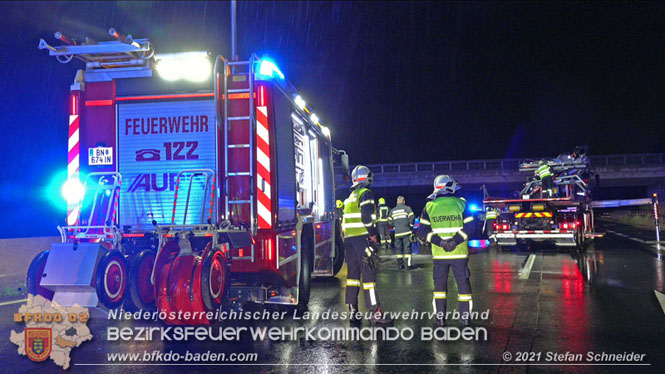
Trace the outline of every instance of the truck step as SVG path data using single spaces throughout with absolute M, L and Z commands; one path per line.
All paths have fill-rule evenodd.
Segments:
M 249 116 L 237 116 L 235 117 L 228 117 L 227 119 L 230 121 L 247 120 L 249 120 Z
M 252 201 L 248 200 L 231 200 L 227 202 L 230 204 L 248 204 Z
M 251 146 L 248 144 L 232 144 L 228 145 L 228 148 L 248 148 Z
M 249 93 L 249 89 L 247 88 L 243 88 L 241 89 L 228 89 L 228 92 L 231 93 Z
M 250 176 L 253 174 L 250 172 L 230 172 L 226 175 L 231 176 Z

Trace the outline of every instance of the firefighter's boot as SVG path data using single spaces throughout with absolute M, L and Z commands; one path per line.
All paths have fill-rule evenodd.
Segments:
M 378 308 L 373 308 L 371 311 L 371 315 L 370 320 L 371 324 L 390 324 L 394 321 L 389 317 L 387 316 L 383 313 L 382 312 L 380 307 L 376 307 Z
M 349 317 L 349 322 L 352 324 L 356 324 L 361 322 L 362 320 L 361 316 L 359 312 L 358 307 L 357 305 L 349 304 L 348 303 Z

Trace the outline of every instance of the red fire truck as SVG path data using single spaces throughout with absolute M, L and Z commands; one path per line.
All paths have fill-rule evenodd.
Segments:
M 311 277 L 334 276 L 342 266 L 344 251 L 335 214 L 333 164 L 338 161 L 348 170 L 347 154 L 331 145 L 330 134 L 272 60 L 252 55 L 248 61 L 230 61 L 203 51 L 157 55 L 148 39 L 135 39 L 110 29 L 111 42 L 77 41 L 55 33 L 64 44 L 54 47 L 41 40 L 39 45 L 62 63 L 75 59 L 85 62 L 85 69 L 78 71 L 70 92 L 68 180 L 62 190 L 68 201 L 67 225 L 59 228 L 63 240 L 35 257 L 27 276 L 29 290 L 54 299 L 64 305 L 106 306 L 149 309 L 157 307 L 167 311 L 214 311 L 224 303 L 240 305 L 246 302 L 290 305 L 305 309 L 309 299 Z M 170 319 L 168 323 L 209 323 L 205 318 L 182 321 Z
M 483 202 L 485 206 L 493 208 L 500 214 L 493 224 L 494 233 L 493 237 L 498 245 L 504 247 L 519 246 L 532 242 L 548 242 L 558 247 L 582 250 L 587 242 L 604 235 L 595 231 L 595 222 L 591 196 L 591 187 L 598 184 L 587 156 L 588 148 L 580 145 L 572 155 L 564 154 L 549 160 L 526 160 L 520 163 L 520 171 L 532 176 L 541 165 L 548 164 L 553 175 L 553 196 L 543 196 L 543 181 L 531 176 L 520 193 L 520 197 L 511 199 L 487 197 Z

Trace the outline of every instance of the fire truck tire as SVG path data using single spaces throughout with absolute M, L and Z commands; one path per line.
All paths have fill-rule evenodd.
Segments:
M 344 258 L 345 250 L 342 237 L 336 234 L 335 237 L 335 256 L 333 259 L 333 276 L 337 275 L 337 274 L 341 269 L 344 263 Z
M 302 236 L 302 240 L 300 262 L 300 274 L 298 284 L 298 302 L 296 309 L 301 312 L 306 310 L 308 305 L 310 296 L 312 263 L 313 241 L 310 235 L 306 234 Z
M 100 259 L 96 272 L 96 279 L 95 286 L 97 295 L 100 302 L 106 307 L 110 309 L 116 308 L 122 304 L 127 286 L 128 273 L 126 260 L 119 251 L 113 250 L 108 252 Z
M 229 279 L 228 262 L 222 251 L 218 247 L 207 251 L 202 263 L 201 286 L 201 294 L 205 308 L 209 311 L 217 310 L 227 298 Z
M 584 235 L 582 229 L 578 228 L 575 235 L 575 244 L 576 244 L 574 248 L 578 251 L 581 252 L 585 250 L 585 240 Z
M 45 250 L 38 254 L 32 261 L 27 272 L 26 283 L 28 293 L 34 295 L 40 295 L 48 300 L 52 300 L 53 296 L 53 292 L 41 286 L 40 283 L 45 274 L 44 275 L 44 270 L 49 253 L 49 250 Z
M 156 255 L 154 250 L 149 249 L 145 249 L 130 259 L 129 274 L 129 293 L 125 300 L 125 308 L 129 310 L 155 310 L 155 295 L 154 286 L 151 282 L 151 275 Z

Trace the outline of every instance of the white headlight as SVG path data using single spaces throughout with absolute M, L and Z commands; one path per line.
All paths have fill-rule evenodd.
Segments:
M 330 131 L 328 127 L 324 126 L 322 126 L 322 131 L 323 135 L 324 135 L 329 138 L 330 138 Z
M 318 124 L 319 120 L 318 116 L 314 113 L 312 113 L 310 117 L 310 119 L 314 124 Z
M 181 78 L 180 66 L 179 68 L 177 61 L 172 59 L 165 59 L 167 60 L 162 60 L 157 63 L 157 70 L 160 76 L 164 79 L 170 81 L 174 81 Z
M 303 110 L 305 108 L 306 104 L 306 103 L 302 98 L 300 95 L 297 95 L 295 99 L 295 102 L 299 109 Z
M 186 53 L 179 53 L 160 55 L 156 55 L 157 64 L 156 68 L 160 76 L 165 80 L 172 81 L 180 79 L 184 79 L 195 82 L 201 82 L 206 80 L 210 77 L 212 68 L 206 52 L 188 52 Z
M 61 193 L 63 197 L 67 202 L 70 205 L 78 204 L 84 197 L 85 189 L 83 185 L 79 179 L 68 179 L 63 185 L 61 189 Z
M 204 57 L 195 56 L 184 59 L 183 63 L 185 67 L 184 72 L 184 78 L 190 81 L 197 82 L 202 82 L 206 80 L 210 77 L 211 73 L 211 65 L 209 60 Z

